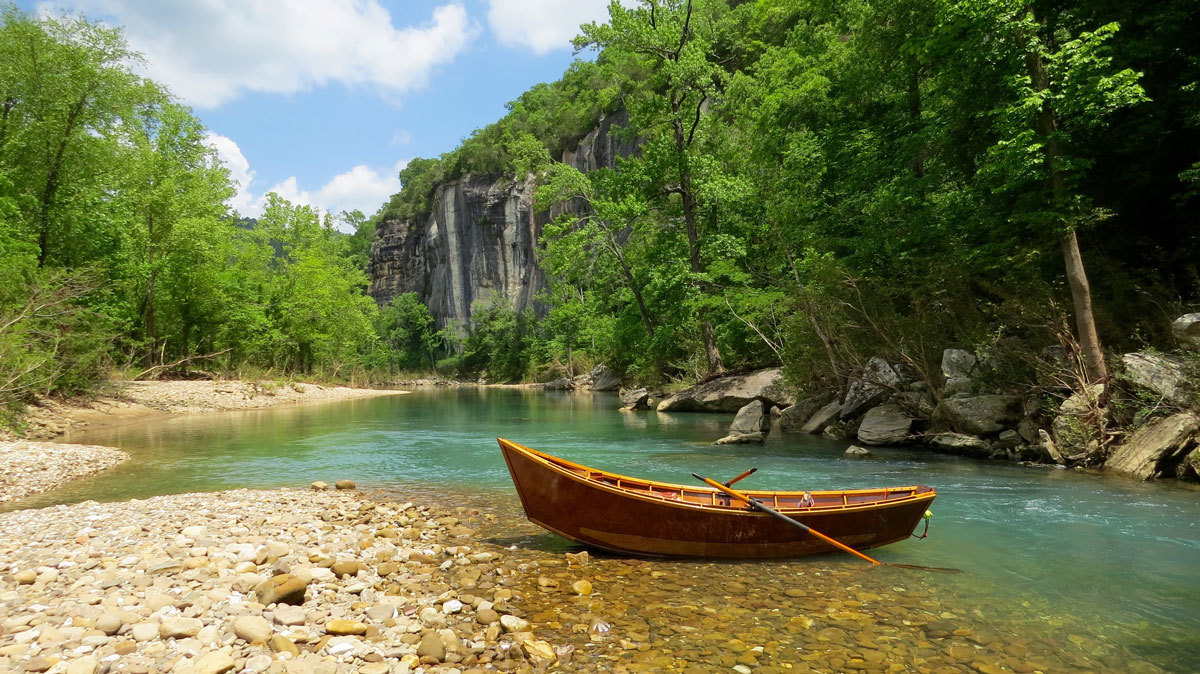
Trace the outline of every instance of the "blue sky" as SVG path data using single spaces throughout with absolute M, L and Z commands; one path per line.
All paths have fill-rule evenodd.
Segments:
M 358 208 L 370 215 L 400 186 L 396 173 L 410 158 L 435 156 L 453 148 L 474 129 L 500 118 L 505 104 L 536 83 L 557 79 L 574 58 L 570 42 L 582 22 L 607 19 L 607 0 L 59 0 L 47 3 L 22 0 L 19 4 L 27 10 L 81 12 L 88 18 L 123 27 L 130 45 L 147 57 L 147 75 L 166 85 L 196 112 L 211 131 L 210 140 L 241 187 L 231 204 L 244 215 L 256 216 L 268 191 L 333 212 Z

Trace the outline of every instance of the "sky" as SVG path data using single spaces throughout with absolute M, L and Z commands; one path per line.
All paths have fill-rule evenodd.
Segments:
M 145 74 L 168 88 L 209 127 L 209 141 L 238 183 L 238 193 L 229 203 L 245 217 L 259 216 L 268 192 L 333 213 L 356 209 L 370 216 L 400 187 L 398 172 L 413 157 L 433 157 L 452 149 L 473 131 L 503 116 L 506 104 L 536 83 L 557 80 L 575 57 L 570 41 L 581 23 L 606 20 L 608 0 L 61 0 L 50 2 L 23 0 L 17 4 L 29 11 L 81 13 L 91 20 L 122 27 L 129 44 L 146 58 Z

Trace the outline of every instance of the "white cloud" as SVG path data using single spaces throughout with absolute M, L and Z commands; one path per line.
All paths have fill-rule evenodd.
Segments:
M 382 171 L 365 165 L 358 165 L 343 173 L 336 175 L 324 185 L 314 190 L 303 189 L 294 175 L 260 192 L 253 185 L 255 173 L 236 142 L 227 137 L 209 132 L 205 141 L 213 148 L 230 173 L 230 177 L 238 183 L 237 192 L 227 203 L 244 217 L 259 217 L 266 205 L 266 195 L 273 191 L 293 204 L 313 206 L 323 213 L 358 210 L 370 216 L 393 194 L 400 190 L 399 171 L 407 165 L 407 160 L 401 160 L 391 167 Z
M 195 107 L 214 108 L 249 91 L 293 93 L 336 81 L 351 86 L 376 86 L 392 97 L 425 85 L 436 66 L 451 62 L 479 31 L 460 4 L 446 4 L 432 10 L 429 20 L 418 26 L 394 28 L 390 13 L 375 0 L 58 0 L 38 6 L 41 12 L 64 6 L 112 19 L 124 28 L 130 44 L 148 58 L 150 76 L 168 85 L 173 92 Z
M 608 0 L 489 0 L 488 22 L 498 41 L 507 46 L 526 46 L 539 55 L 557 49 L 570 47 L 570 40 L 579 34 L 579 25 L 594 21 L 603 22 L 608 19 Z

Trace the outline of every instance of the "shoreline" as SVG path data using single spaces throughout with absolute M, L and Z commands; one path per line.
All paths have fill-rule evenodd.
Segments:
M 227 672 L 363 672 L 367 674 L 402 674 L 422 666 L 472 672 L 493 662 L 524 668 L 557 660 L 553 646 L 536 638 L 508 586 L 521 571 L 505 549 L 480 539 L 474 528 L 485 518 L 465 507 L 446 512 L 415 504 L 375 501 L 357 492 L 278 489 L 182 494 L 113 503 L 90 502 L 0 514 L 0 616 L 0 670 L 86 672 L 109 671 L 196 673 Z
M 25 437 L 19 438 L 6 429 L 0 430 L 0 504 L 52 490 L 75 480 L 97 474 L 124 462 L 129 456 L 118 448 L 55 441 L 72 432 L 113 427 L 186 415 L 333 402 L 390 395 L 403 395 L 409 391 L 324 386 L 313 384 L 287 384 L 226 380 L 209 381 L 114 382 L 116 390 L 95 399 L 65 401 L 43 400 L 29 408 L 24 420 L 28 425 Z

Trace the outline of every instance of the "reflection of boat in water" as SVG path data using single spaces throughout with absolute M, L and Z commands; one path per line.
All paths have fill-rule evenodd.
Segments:
M 499 438 L 500 446 L 529 521 L 584 545 L 621 553 L 660 556 L 744 558 L 792 557 L 833 551 L 830 545 L 784 521 L 755 510 L 710 488 L 686 486 L 627 477 L 583 466 Z M 810 492 L 815 504 L 803 506 L 805 491 L 747 491 L 743 493 L 849 546 L 860 549 L 877 547 L 907 538 L 937 494 L 930 486 L 910 486 L 878 489 Z

